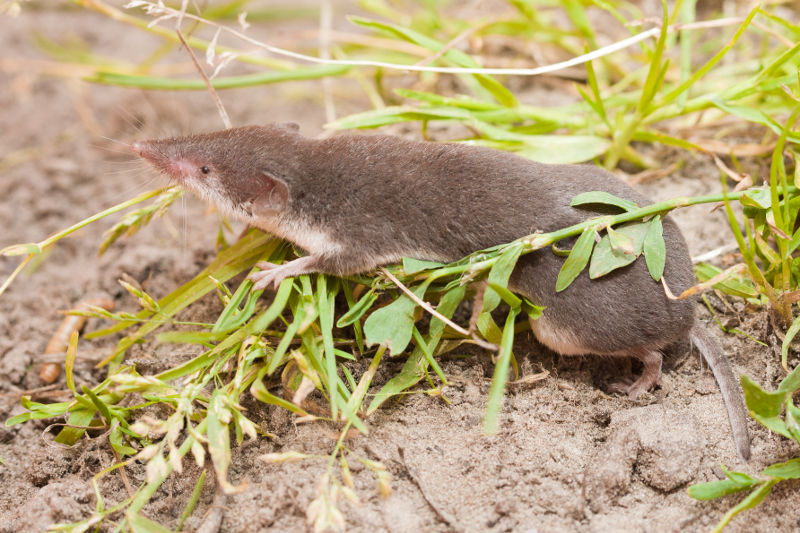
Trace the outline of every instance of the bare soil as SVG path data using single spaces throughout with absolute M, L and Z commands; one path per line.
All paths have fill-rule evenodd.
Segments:
M 797 448 L 752 422 L 753 460 L 743 465 L 736 456 L 722 400 L 711 373 L 686 346 L 677 346 L 665 357 L 663 386 L 636 402 L 603 392 L 614 376 L 626 371 L 624 362 L 594 358 L 560 357 L 538 346 L 529 333 L 519 336 L 516 352 L 525 377 L 545 370 L 546 379 L 509 387 L 498 436 L 485 437 L 480 428 L 493 365 L 485 353 L 446 357 L 442 365 L 451 382 L 442 399 L 414 393 L 391 403 L 368 420 L 370 434 L 351 438 L 347 445 L 358 454 L 385 463 L 392 475 L 392 495 L 382 499 L 372 472 L 353 468 L 360 505 L 343 505 L 349 531 L 430 532 L 467 531 L 693 531 L 710 529 L 742 496 L 701 504 L 686 494 L 689 484 L 721 478 L 720 464 L 753 474 L 767 465 L 797 456 Z M 100 136 L 122 141 L 220 128 L 218 116 L 206 93 L 162 93 L 93 85 L 61 76 L 54 63 L 33 42 L 37 35 L 60 43 L 77 36 L 97 51 L 142 61 L 161 44 L 157 38 L 89 12 L 60 7 L 24 11 L 18 19 L 0 18 L 0 155 L 0 246 L 37 240 L 157 184 L 152 174 L 121 146 Z M 141 282 L 150 293 L 160 297 L 189 279 L 212 259 L 218 224 L 199 200 L 188 198 L 136 236 L 121 241 L 98 260 L 97 249 L 108 223 L 94 224 L 56 246 L 35 271 L 23 276 L 0 299 L 0 420 L 21 412 L 20 394 L 41 387 L 38 376 L 45 346 L 61 319 L 60 312 L 91 296 L 115 299 L 118 309 L 136 310 L 137 304 L 116 282 L 124 273 Z M 43 531 L 53 523 L 78 521 L 96 506 L 91 477 L 116 462 L 103 435 L 68 448 L 53 444 L 53 425 L 64 420 L 41 420 L 0 430 L 0 532 Z M 223 501 L 220 531 L 306 531 L 305 512 L 326 464 L 313 461 L 271 466 L 257 459 L 262 453 L 291 450 L 324 455 L 331 451 L 337 434 L 329 427 L 295 423 L 291 414 L 244 398 L 252 419 L 276 436 L 234 449 L 231 482 L 248 484 L 246 490 Z M 321 132 L 325 121 L 319 81 L 221 93 L 235 125 L 293 120 L 310 136 Z M 716 311 L 771 347 L 765 348 L 743 337 L 721 334 L 701 303 L 697 310 L 724 347 L 738 373 L 746 373 L 769 388 L 782 378 L 777 341 L 764 314 L 729 309 L 712 296 Z M 687 160 L 680 171 L 641 186 L 655 199 L 717 191 L 719 174 L 707 160 L 656 148 L 649 154 L 667 166 L 678 156 Z M 736 518 L 729 531 L 794 531 L 798 530 L 799 483 L 783 483 L 758 509 Z M 732 241 L 723 214 L 699 206 L 675 214 L 695 255 Z M 183 474 L 172 476 L 145 510 L 149 517 L 173 529 L 197 478 L 198 470 L 187 460 Z M 150 342 L 130 354 L 142 374 L 194 355 Z M 107 354 L 115 339 L 80 342 L 77 381 L 95 384 L 104 374 L 92 366 Z M 353 82 L 335 81 L 332 89 L 339 115 L 366 108 Z M 104 475 L 98 486 L 108 506 L 127 496 L 119 474 Z M 212 506 L 215 483 L 207 482 L 199 506 L 184 528 L 194 531 Z M 299 28 L 292 21 L 258 27 L 275 42 Z M 220 308 L 210 299 L 192 308 L 184 319 L 209 319 Z M 64 376 L 52 390 L 33 393 L 42 401 L 63 400 Z M 0 277 L 4 278 L 16 267 L 16 260 L 0 257 Z M 144 480 L 142 465 L 126 468 L 132 484 Z M 539 99 L 546 86 L 534 84 L 520 99 Z M 383 369 L 377 379 L 385 380 L 400 368 L 401 359 Z M 171 57 L 189 65 L 182 52 L 174 50 Z M 103 326 L 90 320 L 89 331 Z

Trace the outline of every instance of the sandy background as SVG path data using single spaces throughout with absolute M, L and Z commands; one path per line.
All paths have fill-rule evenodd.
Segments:
M 370 434 L 347 441 L 352 451 L 386 464 L 392 475 L 392 496 L 381 499 L 374 476 L 364 469 L 353 472 L 361 505 L 343 505 L 349 531 L 694 531 L 710 529 L 740 497 L 702 504 L 686 496 L 688 485 L 721 477 L 720 464 L 753 474 L 766 465 L 796 456 L 798 449 L 751 422 L 754 458 L 745 466 L 736 457 L 722 400 L 710 371 L 683 345 L 666 355 L 663 387 L 635 402 L 603 392 L 611 379 L 626 368 L 620 361 L 560 357 L 537 346 L 529 333 L 519 336 L 516 352 L 525 375 L 548 371 L 546 380 L 509 388 L 499 434 L 489 439 L 481 434 L 481 419 L 493 368 L 486 353 L 447 357 L 442 365 L 452 384 L 444 390 L 450 404 L 426 395 L 411 395 L 392 403 L 369 419 Z M 219 129 L 221 124 L 207 93 L 161 93 L 92 85 L 59 76 L 34 40 L 36 34 L 59 43 L 77 36 L 98 53 L 118 54 L 136 62 L 160 45 L 160 40 L 92 13 L 57 5 L 24 11 L 18 19 L 0 18 L 0 246 L 39 240 L 61 228 L 156 185 L 157 178 L 121 146 L 100 136 L 128 143 L 136 138 Z M 21 277 L 0 300 L 0 420 L 20 412 L 20 392 L 37 388 L 41 354 L 61 318 L 59 312 L 90 296 L 112 297 L 120 310 L 136 310 L 136 303 L 115 281 L 124 274 L 134 277 L 153 295 L 162 296 L 191 278 L 212 259 L 218 221 L 197 199 L 187 196 L 168 215 L 96 259 L 102 233 L 111 222 L 95 224 L 59 244 L 32 275 Z M 78 521 L 96 506 L 90 478 L 115 462 L 105 438 L 86 439 L 69 449 L 53 444 L 49 420 L 0 429 L 0 531 L 42 531 L 55 522 Z M 331 452 L 337 433 L 330 427 L 294 424 L 290 414 L 243 398 L 252 419 L 277 436 L 235 448 L 230 478 L 248 489 L 225 500 L 220 531 L 306 531 L 305 511 L 326 463 L 313 461 L 268 466 L 256 458 L 263 453 L 292 450 L 323 455 Z M 299 122 L 307 135 L 319 134 L 325 121 L 319 81 L 221 93 L 235 125 L 290 120 Z M 774 347 L 767 349 L 740 337 L 724 336 L 710 323 L 736 369 L 770 388 L 781 376 L 779 350 L 762 314 L 741 314 L 741 328 Z M 687 159 L 681 171 L 641 187 L 656 199 L 716 192 L 719 174 L 706 159 L 655 148 L 650 155 L 669 165 L 677 156 Z M 759 508 L 736 519 L 729 531 L 793 531 L 798 529 L 799 483 L 783 483 Z M 731 241 L 723 215 L 698 206 L 675 215 L 695 255 Z M 170 477 L 145 511 L 148 517 L 174 529 L 199 472 L 187 461 L 184 473 Z M 195 354 L 152 342 L 130 352 L 141 373 L 150 373 Z M 95 383 L 104 376 L 92 366 L 106 355 L 115 340 L 81 341 L 76 372 L 79 382 Z M 339 115 L 368 108 L 351 81 L 334 81 L 333 91 Z M 315 24 L 313 19 L 260 25 L 252 31 L 278 41 Z M 99 484 L 107 506 L 122 499 L 126 493 L 118 475 L 108 475 Z M 196 530 L 215 496 L 210 475 L 199 506 L 184 528 Z M 186 319 L 212 319 L 221 307 L 209 298 L 192 309 Z M 553 89 L 534 81 L 517 96 L 527 103 Z M 402 359 L 381 369 L 377 382 L 387 379 L 403 364 Z M 0 258 L 0 275 L 4 280 L 16 265 L 16 260 Z M 127 468 L 132 483 L 144 479 L 142 465 Z M 345 8 L 336 8 L 336 24 L 344 26 Z M 65 399 L 50 390 L 38 398 Z M 176 49 L 167 58 L 187 62 Z M 709 320 L 704 306 L 697 304 L 703 321 Z M 103 325 L 91 320 L 89 330 Z

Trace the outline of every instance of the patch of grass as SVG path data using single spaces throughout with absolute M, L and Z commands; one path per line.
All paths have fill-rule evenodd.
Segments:
M 678 1 L 672 14 L 664 7 L 660 27 L 620 53 L 598 55 L 586 63 L 572 103 L 543 107 L 525 104 L 489 69 L 459 47 L 464 40 L 513 42 L 516 49 L 543 42 L 554 52 L 575 56 L 597 48 L 596 11 L 601 11 L 627 24 L 640 15 L 632 4 L 510 1 L 510 11 L 480 22 L 443 16 L 431 2 L 403 12 L 389 2 L 372 0 L 361 5 L 383 20 L 351 18 L 368 36 L 343 40 L 333 51 L 338 60 L 314 67 L 292 59 L 266 59 L 189 35 L 186 43 L 218 60 L 226 53 L 258 70 L 249 76 L 212 79 L 219 88 L 347 75 L 358 78 L 376 109 L 335 120 L 333 129 L 371 128 L 404 122 L 417 123 L 425 136 L 431 123 L 459 124 L 472 134 L 456 141 L 508 150 L 542 161 L 566 163 L 594 160 L 612 169 L 623 160 L 644 167 L 654 166 L 640 146 L 656 142 L 695 152 L 715 151 L 732 159 L 729 165 L 718 159 L 723 175 L 743 180 L 739 191 L 692 198 L 680 198 L 644 207 L 593 190 L 572 199 L 573 204 L 601 203 L 619 212 L 547 234 L 534 234 L 445 265 L 407 259 L 371 275 L 340 279 L 319 274 L 284 280 L 270 301 L 245 280 L 232 293 L 227 283 L 262 259 L 278 264 L 295 256 L 291 247 L 254 229 L 226 248 L 193 279 L 159 300 L 131 284 L 125 286 L 141 304 L 139 312 L 112 312 L 97 308 L 79 313 L 111 320 L 114 324 L 90 336 L 124 335 L 105 361 L 107 378 L 95 385 L 75 384 L 71 362 L 66 365 L 67 381 L 75 397 L 69 402 L 46 404 L 23 398 L 24 412 L 6 423 L 67 416 L 68 421 L 55 440 L 72 445 L 88 431 L 104 430 L 120 462 L 98 474 L 94 481 L 98 503 L 91 517 L 60 529 L 82 531 L 109 520 L 131 530 L 164 528 L 144 517 L 146 503 L 170 475 L 181 472 L 188 455 L 203 469 L 210 463 L 220 487 L 229 494 L 241 489 L 228 480 L 232 446 L 266 433 L 241 405 L 244 396 L 284 408 L 305 419 L 324 421 L 341 431 L 329 456 L 313 457 L 291 451 L 262 457 L 270 463 L 317 459 L 328 464 L 307 514 L 315 530 L 343 529 L 342 500 L 357 501 L 348 463 L 358 461 L 374 474 L 380 495 L 391 491 L 387 467 L 356 454 L 344 444 L 349 430 L 369 431 L 365 418 L 388 400 L 418 390 L 439 395 L 447 379 L 436 358 L 462 343 L 494 344 L 496 365 L 483 419 L 486 433 L 495 433 L 509 371 L 517 369 L 512 347 L 517 322 L 542 310 L 506 290 L 508 278 L 519 256 L 577 236 L 554 290 L 564 290 L 585 267 L 596 278 L 642 257 L 655 280 L 660 279 L 666 254 L 659 222 L 671 209 L 702 203 L 724 202 L 745 268 L 724 273 L 707 264 L 698 268 L 701 279 L 721 291 L 773 309 L 788 326 L 782 363 L 788 369 L 788 346 L 800 326 L 793 316 L 800 268 L 794 255 L 800 243 L 796 228 L 798 169 L 788 170 L 785 155 L 795 162 L 800 133 L 796 128 L 800 28 L 758 7 L 736 20 L 697 22 L 692 1 Z M 5 248 L 3 255 L 27 255 L 19 270 L 76 229 L 154 198 L 152 204 L 132 210 L 109 230 L 101 251 L 163 213 L 181 192 L 168 189 L 153 191 L 98 214 L 41 242 Z M 132 66 L 119 59 L 101 60 L 77 44 L 72 51 L 59 50 L 58 60 L 89 65 L 88 81 L 144 88 L 199 89 L 203 82 L 152 74 L 149 63 Z M 773 394 L 744 379 L 748 406 L 759 421 L 788 438 L 797 439 L 797 413 L 790 395 L 800 387 L 795 369 Z M 730 168 L 746 150 L 735 140 L 693 134 L 730 120 L 758 132 L 773 154 L 765 187 L 755 187 Z M 142 375 L 124 361 L 128 347 L 153 338 L 158 342 L 201 345 L 202 354 L 155 375 Z M 751 489 L 751 497 L 731 511 L 721 526 L 739 511 L 760 501 L 776 482 L 796 475 L 793 461 L 764 470 L 767 482 L 731 472 L 722 484 L 692 488 L 692 496 L 708 498 Z M 106 507 L 96 480 L 135 461 L 146 462 L 146 480 L 125 500 Z M 175 32 L 97 0 L 73 0 L 76 4 L 176 43 Z M 487 279 L 475 334 L 450 321 L 459 303 L 469 297 L 467 283 Z M 225 306 L 214 324 L 193 324 L 190 331 L 175 316 L 213 291 Z M 378 388 L 371 383 L 387 352 L 391 355 L 410 352 L 400 372 Z M 405 67 L 420 70 L 415 89 L 386 90 L 386 78 Z M 229 18 L 245 4 L 237 0 L 208 8 L 204 18 Z M 455 69 L 461 94 L 438 94 L 437 82 Z M 435 304 L 436 315 L 423 327 L 420 302 Z M 153 405 L 163 405 L 170 414 L 160 419 L 142 415 Z M 201 477 L 180 521 L 190 515 L 204 482 Z M 371 361 L 362 375 L 354 375 L 351 361 L 364 357 Z M 744 224 L 735 219 L 732 201 L 744 206 Z M 491 316 L 503 303 L 506 317 L 499 325 Z M 166 8 L 152 12 L 173 22 L 178 17 Z M 570 25 L 555 24 L 560 9 Z M 691 43 L 703 42 L 707 50 L 701 54 Z M 629 24 L 632 39 L 642 29 Z M 363 76 L 370 66 L 374 84 Z

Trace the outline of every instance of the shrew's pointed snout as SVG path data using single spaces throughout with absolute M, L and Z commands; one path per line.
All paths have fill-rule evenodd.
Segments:
M 131 150 L 141 157 L 149 159 L 152 158 L 153 150 L 152 144 L 147 141 L 135 141 L 131 145 Z

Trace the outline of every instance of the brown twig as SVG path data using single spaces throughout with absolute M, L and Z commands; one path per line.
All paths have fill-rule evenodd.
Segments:
M 209 92 L 216 105 L 221 118 L 226 129 L 230 129 L 232 126 L 229 116 L 217 92 L 196 57 L 192 49 L 188 44 L 185 39 L 180 28 L 185 11 L 186 1 L 181 10 L 181 16 L 178 17 L 175 30 L 179 39 L 191 58 L 198 72 L 204 81 Z

